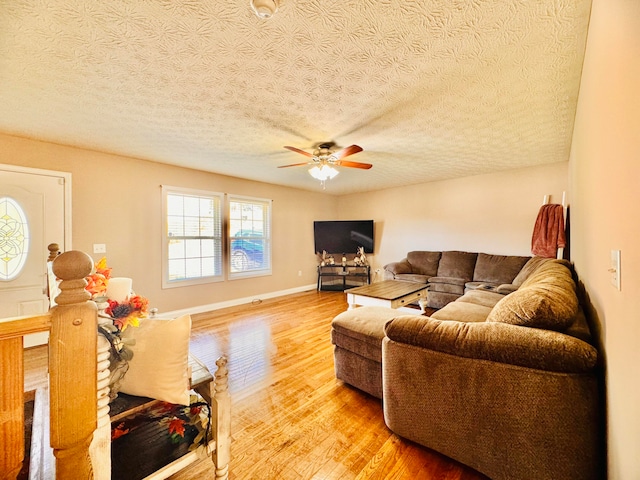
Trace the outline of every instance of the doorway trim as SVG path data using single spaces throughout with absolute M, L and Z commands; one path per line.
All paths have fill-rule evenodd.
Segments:
M 43 169 L 5 164 L 0 164 L 0 170 L 20 173 L 24 173 L 58 178 L 63 182 L 64 192 L 64 242 L 65 250 L 72 250 L 72 174 L 69 172 L 65 172 Z

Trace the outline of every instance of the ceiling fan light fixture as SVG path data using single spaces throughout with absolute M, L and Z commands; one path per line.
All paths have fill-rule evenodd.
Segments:
M 262 19 L 268 19 L 276 13 L 278 9 L 278 0 L 250 0 L 251 7 L 257 16 Z
M 338 170 L 331 166 L 326 164 L 319 166 L 315 166 L 310 169 L 309 170 L 310 175 L 316 179 L 322 182 L 329 180 L 335 177 L 339 172 Z

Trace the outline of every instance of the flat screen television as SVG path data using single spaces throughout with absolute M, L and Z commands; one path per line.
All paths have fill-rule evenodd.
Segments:
M 341 253 L 356 254 L 359 247 L 364 247 L 364 253 L 374 253 L 374 220 L 341 220 L 339 221 L 314 221 L 314 233 L 315 253 L 321 253 L 323 250 L 331 254 Z

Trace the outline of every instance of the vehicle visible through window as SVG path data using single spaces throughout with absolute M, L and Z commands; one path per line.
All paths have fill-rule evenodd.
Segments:
M 257 267 L 261 268 L 263 264 L 265 247 L 265 243 L 262 232 L 248 231 L 239 231 L 234 235 L 231 244 L 231 265 L 233 271 L 243 271 Z
M 271 201 L 246 197 L 229 196 L 229 278 L 236 278 L 261 275 L 271 274 L 271 240 L 270 231 Z

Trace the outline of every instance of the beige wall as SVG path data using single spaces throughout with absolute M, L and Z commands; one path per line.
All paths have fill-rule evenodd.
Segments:
M 413 250 L 461 250 L 500 254 L 530 255 L 531 237 L 536 217 L 545 195 L 551 195 L 550 202 L 561 203 L 563 191 L 568 190 L 567 163 L 557 163 L 542 166 L 409 186 L 341 197 L 339 201 L 339 212 L 352 218 L 373 218 L 376 222 L 376 254 L 373 258 L 374 268 L 381 268 L 387 263 L 405 258 L 407 252 Z
M 573 201 L 572 222 L 572 253 L 578 273 L 584 282 L 602 329 L 606 355 L 607 376 L 609 479 L 640 480 L 640 160 L 640 0 L 594 0 L 570 163 L 570 190 Z M 611 249 L 621 249 L 621 272 L 622 290 L 618 291 L 610 284 L 609 261 Z
M 314 285 L 316 280 L 316 259 L 313 249 L 313 219 L 337 215 L 337 197 L 148 162 L 141 160 L 8 136 L 0 134 L 0 163 L 68 172 L 72 172 L 73 222 L 73 248 L 90 253 L 96 260 L 103 255 L 91 254 L 94 242 L 107 245 L 107 259 L 115 275 L 134 278 L 134 290 L 148 297 L 152 306 L 158 307 L 161 311 L 174 310 L 229 301 L 240 298 L 259 298 L 265 294 Z M 162 224 L 160 188 L 162 184 L 273 199 L 273 276 L 236 280 L 191 287 L 161 289 L 161 246 Z
M 503 254 L 529 254 L 532 228 L 544 195 L 551 195 L 551 201 L 559 203 L 567 186 L 567 163 L 562 163 L 338 197 L 212 174 L 134 159 L 4 135 L 0 135 L 0 151 L 11 153 L 0 157 L 0 163 L 71 172 L 73 179 L 73 248 L 92 253 L 93 243 L 106 243 L 107 258 L 116 275 L 134 277 L 134 289 L 150 298 L 152 304 L 162 311 L 190 308 L 261 296 L 315 284 L 316 259 L 313 253 L 312 220 L 343 219 L 374 219 L 376 223 L 376 254 L 369 256 L 373 269 L 403 258 L 408 251 L 416 249 L 455 249 Z M 273 218 L 274 232 L 273 275 L 184 288 L 161 290 L 161 215 L 160 188 L 162 184 L 188 187 L 274 199 Z

